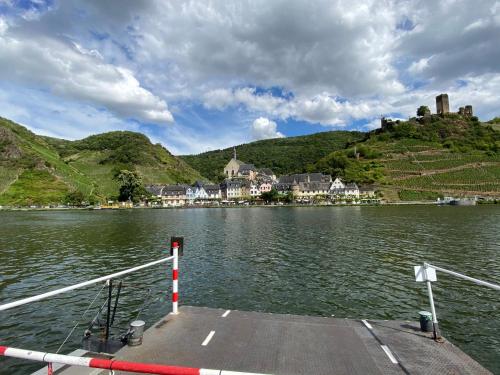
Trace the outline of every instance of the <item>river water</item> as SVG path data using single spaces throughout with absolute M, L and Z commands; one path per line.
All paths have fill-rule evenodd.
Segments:
M 26 297 L 154 260 L 166 254 L 170 236 L 177 235 L 186 237 L 185 255 L 180 261 L 180 304 L 269 312 L 357 318 L 418 320 L 418 310 L 429 309 L 425 286 L 414 281 L 413 266 L 426 261 L 500 284 L 500 208 L 493 206 L 465 207 L 398 206 L 388 207 L 247 208 L 32 212 L 0 212 L 0 304 Z M 437 312 L 443 335 L 495 373 L 500 373 L 500 293 L 438 273 L 438 280 L 434 285 Z M 67 353 L 79 347 L 83 331 L 105 300 L 106 290 L 102 291 L 86 315 L 81 315 L 104 285 L 100 284 L 0 313 L 0 344 L 36 350 L 56 351 L 76 323 L 81 322 L 60 353 Z M 142 306 L 141 318 L 151 324 L 170 311 L 171 265 L 164 264 L 126 278 L 115 325 L 124 327 L 135 318 Z M 0 357 L 0 374 L 28 374 L 41 365 Z

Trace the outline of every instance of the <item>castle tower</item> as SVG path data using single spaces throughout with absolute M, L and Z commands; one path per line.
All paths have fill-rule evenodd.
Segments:
M 472 105 L 466 105 L 464 109 L 464 115 L 467 116 L 472 117 L 473 115 L 473 110 Z
M 441 94 L 436 97 L 436 104 L 437 114 L 442 114 L 449 113 L 449 101 L 448 94 Z

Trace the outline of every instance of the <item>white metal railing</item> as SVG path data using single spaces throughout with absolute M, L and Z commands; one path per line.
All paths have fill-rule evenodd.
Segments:
M 433 322 L 433 331 L 435 339 L 441 339 L 433 295 L 431 282 L 437 282 L 436 271 L 438 271 L 463 279 L 479 285 L 488 287 L 492 289 L 500 291 L 500 285 L 478 279 L 453 271 L 437 266 L 424 262 L 422 266 L 415 266 L 415 274 L 417 282 L 426 282 Z
M 175 255 L 165 258 L 159 259 L 155 261 L 118 272 L 104 276 L 80 283 L 58 289 L 45 293 L 22 299 L 1 305 L 0 306 L 0 311 L 2 311 L 37 301 L 39 301 L 50 297 L 97 283 L 110 280 L 130 273 L 175 259 L 177 255 L 173 254 Z
M 488 282 L 478 279 L 467 276 L 454 271 L 448 270 L 428 263 L 424 263 L 424 267 L 429 267 L 441 272 L 458 277 L 459 278 L 470 281 L 479 285 L 485 286 L 500 291 L 500 285 Z
M 52 375 L 52 362 L 58 363 L 108 369 L 112 370 L 114 368 L 120 370 L 131 371 L 138 367 L 143 370 L 139 372 L 154 374 L 189 374 L 182 368 L 177 368 L 169 366 L 155 365 L 125 362 L 121 363 L 125 368 L 119 368 L 119 361 L 107 360 L 108 362 L 103 364 L 103 360 L 98 359 L 74 357 L 28 350 L 0 346 L 0 356 L 8 356 L 46 362 L 48 363 L 48 373 Z M 159 259 L 155 261 L 118 272 L 48 292 L 0 305 L 0 311 L 2 311 L 41 300 L 70 291 L 101 282 L 106 281 L 110 287 L 111 292 L 111 280 L 118 277 L 125 275 L 172 260 L 172 314 L 178 314 L 178 268 L 179 246 L 179 242 L 172 242 L 172 256 Z M 203 370 L 206 372 L 201 372 L 196 369 L 196 374 L 221 374 L 225 372 L 219 370 Z M 109 332 L 109 326 L 107 326 L 107 332 Z M 109 306 L 108 308 L 108 319 L 109 317 Z M 95 365 L 91 366 L 93 362 Z

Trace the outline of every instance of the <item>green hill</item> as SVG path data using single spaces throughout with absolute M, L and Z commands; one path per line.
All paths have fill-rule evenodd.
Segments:
M 387 198 L 407 200 L 432 199 L 444 195 L 456 195 L 460 196 L 483 195 L 499 196 L 500 192 L 500 132 L 494 129 L 491 125 L 478 122 L 476 118 L 465 118 L 452 113 L 443 117 L 435 115 L 428 119 L 416 119 L 395 123 L 384 130 L 380 129 L 369 133 L 365 140 L 344 150 L 334 152 L 310 166 L 309 169 L 343 176 L 350 181 L 355 181 L 362 184 L 371 183 L 378 185 Z
M 500 192 L 500 132 L 495 128 L 500 121 L 495 119 L 488 123 L 479 123 L 475 117 L 469 118 L 450 113 L 443 117 L 435 115 L 428 118 L 397 122 L 386 128 L 366 133 L 338 131 L 319 133 L 307 136 L 259 141 L 236 147 L 238 159 L 262 167 L 270 167 L 277 175 L 301 172 L 321 172 L 343 177 L 347 181 L 354 181 L 361 185 L 373 184 L 389 200 L 409 200 L 432 199 L 445 195 L 487 195 L 498 196 Z M 233 148 L 181 157 L 206 177 L 213 180 L 221 179 L 223 167 L 232 156 Z
M 334 150 L 345 149 L 349 144 L 363 139 L 366 135 L 362 132 L 338 131 L 330 131 L 304 136 L 263 140 L 236 146 L 237 158 L 245 162 L 254 164 L 258 168 L 271 168 L 276 175 L 305 172 L 308 164 L 314 163 Z M 207 152 L 201 154 L 181 156 L 181 158 L 207 178 L 213 181 L 221 181 L 224 177 L 222 173 L 224 167 L 233 155 L 233 147 L 225 149 Z
M 173 183 L 184 182 L 191 183 L 202 176 L 181 160 L 171 154 L 159 144 L 153 145 L 146 136 L 135 132 L 120 131 L 91 136 L 82 140 L 72 141 L 38 136 L 23 127 L 0 117 L 0 205 L 41 205 L 62 203 L 70 192 L 80 191 L 87 200 L 100 201 L 117 198 L 119 186 L 113 177 L 117 170 L 124 169 L 136 171 L 141 175 L 144 184 L 155 183 Z

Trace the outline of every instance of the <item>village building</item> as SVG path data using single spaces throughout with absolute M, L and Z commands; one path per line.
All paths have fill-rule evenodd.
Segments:
M 273 187 L 272 183 L 268 182 L 262 182 L 259 187 L 260 193 L 264 193 L 269 192 L 271 191 Z
M 279 183 L 279 182 L 273 185 L 273 186 L 276 190 L 280 196 L 285 196 L 292 192 L 292 186 L 291 184 L 283 183 Z
M 241 164 L 237 173 L 237 177 L 241 177 L 246 179 L 249 180 L 255 180 L 257 176 L 257 170 L 253 164 Z
M 265 168 L 257 169 L 254 165 L 249 163 L 245 163 L 237 159 L 236 150 L 234 148 L 234 155 L 226 165 L 223 172 L 226 179 L 239 179 L 237 178 L 253 181 L 257 180 L 262 181 L 272 182 L 276 180 L 276 175 L 269 168 Z
M 332 183 L 330 187 L 329 195 L 333 198 L 359 198 L 360 194 L 360 191 L 356 183 L 344 183 L 341 178 L 337 177 Z
M 199 201 L 203 201 L 209 199 L 209 197 L 205 189 L 204 185 L 201 181 L 197 181 L 194 186 L 194 195 L 196 200 Z
M 331 182 L 311 181 L 313 182 L 300 182 L 298 185 L 298 189 L 296 189 L 296 194 L 297 198 L 311 198 L 315 197 L 322 196 L 326 197 L 329 193 Z
M 241 181 L 225 180 L 221 185 L 222 197 L 227 200 L 236 199 L 241 198 L 242 196 Z
M 258 184 L 254 182 L 253 181 L 250 185 L 250 187 L 249 192 L 251 197 L 255 198 L 260 196 L 261 194 L 260 188 Z
M 272 170 L 268 168 L 260 168 L 262 169 L 258 169 L 258 179 L 262 181 L 269 182 L 273 182 L 277 180 L 276 176 Z
M 292 184 L 298 184 L 302 182 L 308 182 L 306 183 L 315 182 L 326 182 L 331 183 L 333 178 L 329 175 L 325 175 L 321 173 L 303 173 L 305 174 L 300 174 L 284 175 L 279 178 L 279 183 Z
M 162 201 L 162 205 L 165 207 L 172 206 L 182 206 L 189 202 L 186 195 L 187 189 L 187 185 L 167 185 L 162 188 L 162 193 L 161 197 Z
M 205 184 L 204 189 L 207 195 L 207 199 L 212 200 L 210 201 L 218 200 L 222 199 L 222 194 L 220 185 L 206 185 Z
M 162 195 L 162 190 L 164 186 L 165 185 L 146 185 L 145 188 L 150 194 L 157 198 L 161 199 Z
M 241 198 L 249 198 L 250 196 L 251 184 L 252 186 L 253 181 L 245 180 L 244 180 L 240 182 L 240 189 Z
M 359 190 L 360 197 L 371 199 L 369 198 L 376 198 L 376 188 L 373 186 L 362 186 L 364 187 L 360 187 Z
M 234 158 L 232 158 L 227 164 L 224 169 L 224 175 L 228 178 L 234 178 L 238 176 L 238 174 L 240 166 L 244 164 L 244 163 Z
M 359 189 L 356 183 L 349 183 L 345 185 L 344 191 L 344 195 L 348 197 L 359 198 L 360 194 Z
M 196 200 L 195 188 L 194 188 L 190 186 L 185 186 L 186 192 L 186 203 L 189 204 L 194 204 L 195 198 Z

